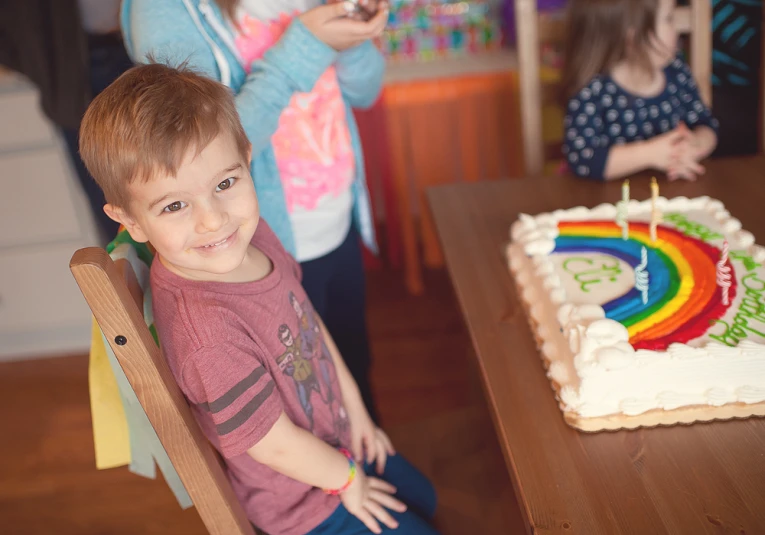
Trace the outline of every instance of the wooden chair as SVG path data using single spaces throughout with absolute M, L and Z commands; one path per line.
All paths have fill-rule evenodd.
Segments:
M 545 159 L 545 151 L 542 128 L 542 109 L 545 93 L 540 77 L 539 43 L 541 39 L 559 40 L 564 30 L 563 25 L 554 23 L 540 26 L 536 0 L 515 0 L 515 8 L 517 31 L 517 42 L 520 84 L 521 117 L 522 121 L 524 156 L 527 175 L 537 175 L 542 173 Z M 690 34 L 690 67 L 697 81 L 702 98 L 707 105 L 711 105 L 712 89 L 712 47 L 711 26 L 712 6 L 710 0 L 689 0 L 690 5 L 677 8 L 675 20 L 678 31 L 682 34 Z
M 223 471 L 220 458 L 202 433 L 166 362 L 147 327 L 141 312 L 143 308 L 143 293 L 131 266 L 125 261 L 113 262 L 105 250 L 98 248 L 79 249 L 72 257 L 70 268 L 90 308 L 126 375 L 140 402 L 210 534 L 215 535 L 256 535 L 234 493 Z

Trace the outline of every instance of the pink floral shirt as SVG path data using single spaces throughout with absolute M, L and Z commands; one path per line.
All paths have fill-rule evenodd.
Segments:
M 277 131 L 271 138 L 285 193 L 288 212 L 315 210 L 326 196 L 337 197 L 349 191 L 355 175 L 355 162 L 346 117 L 345 107 L 334 67 L 330 67 L 320 78 L 310 93 L 298 93 L 293 96 L 289 105 L 282 113 Z M 239 30 L 234 41 L 248 73 L 252 62 L 262 57 L 267 50 L 277 42 L 295 16 L 301 14 L 297 10 L 282 14 L 275 20 L 263 21 L 240 9 Z

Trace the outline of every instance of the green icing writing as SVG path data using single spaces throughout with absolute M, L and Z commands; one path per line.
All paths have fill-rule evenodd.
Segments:
M 731 251 L 729 255 L 732 260 L 737 260 L 743 262 L 744 266 L 747 271 L 752 271 L 758 267 L 761 267 L 761 264 L 756 262 L 753 258 L 742 251 Z
M 606 281 L 615 282 L 618 280 L 618 275 L 622 273 L 618 260 L 608 256 L 601 256 L 593 258 L 579 257 L 572 257 L 563 262 L 563 269 L 568 273 L 574 276 L 574 278 L 580 285 L 581 290 L 586 293 L 590 291 L 586 286 L 602 283 Z
M 723 239 L 724 236 L 699 223 L 689 221 L 684 214 L 676 213 L 668 213 L 663 216 L 664 221 L 673 223 L 678 230 L 689 236 L 695 237 L 702 240 L 702 241 L 709 242 L 716 239 Z
M 745 292 L 744 297 L 735 316 L 730 324 L 722 320 L 713 320 L 712 325 L 722 324 L 725 330 L 720 334 L 710 334 L 710 338 L 731 347 L 736 347 L 741 340 L 746 339 L 751 332 L 760 337 L 765 338 L 765 333 L 757 329 L 765 329 L 759 326 L 753 327 L 752 323 L 765 324 L 765 303 L 762 298 L 765 293 L 765 280 L 761 279 L 753 270 L 758 264 L 750 258 L 748 266 L 752 266 L 748 273 L 739 281 Z

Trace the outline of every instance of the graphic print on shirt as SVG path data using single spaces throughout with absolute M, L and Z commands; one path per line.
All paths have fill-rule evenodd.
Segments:
M 335 434 L 338 441 L 349 429 L 347 414 L 344 408 L 335 366 L 328 348 L 325 342 L 312 307 L 308 302 L 300 303 L 294 294 L 290 292 L 289 297 L 291 306 L 295 310 L 298 320 L 300 335 L 304 343 L 313 352 L 318 351 L 317 361 L 320 383 L 322 400 L 328 405 L 333 418 Z
M 298 325 L 296 336 L 285 323 L 279 327 L 279 338 L 286 351 L 275 360 L 284 374 L 290 376 L 294 381 L 300 403 L 308 419 L 312 432 L 314 425 L 314 403 L 324 403 L 332 417 L 332 430 L 329 435 L 319 437 L 333 445 L 339 445 L 350 429 L 347 414 L 344 408 L 335 366 L 312 307 L 308 301 L 300 303 L 294 293 L 289 292 L 290 307 L 295 311 Z M 314 392 L 319 395 L 313 397 Z
M 285 352 L 278 356 L 276 362 L 282 372 L 293 379 L 301 406 L 309 421 L 309 429 L 312 430 L 314 421 L 313 417 L 314 411 L 311 399 L 311 393 L 321 391 L 310 360 L 311 352 L 304 352 L 303 342 L 300 337 L 295 337 L 288 325 L 282 324 L 278 331 L 278 336 L 285 348 Z
M 346 110 L 334 67 L 330 67 L 318 80 L 310 93 L 294 93 L 288 106 L 282 111 L 277 129 L 272 138 L 272 144 L 284 190 L 288 213 L 292 213 L 296 210 L 314 210 L 322 199 L 328 196 L 337 197 L 351 187 L 355 174 L 355 161 L 346 116 Z M 276 20 L 262 21 L 242 11 L 239 20 L 239 28 L 235 41 L 246 71 L 250 72 L 253 61 L 260 59 L 266 51 L 278 41 L 298 12 L 291 14 L 284 13 Z

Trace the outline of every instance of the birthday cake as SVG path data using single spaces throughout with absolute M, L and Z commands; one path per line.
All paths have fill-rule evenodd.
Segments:
M 512 226 L 507 256 L 564 418 L 572 426 L 589 431 L 650 426 L 765 415 L 765 248 L 755 245 L 753 236 L 716 200 L 705 197 L 691 199 L 655 197 L 641 202 L 626 199 L 616 205 L 604 204 L 591 209 L 580 207 L 532 216 L 522 215 Z

